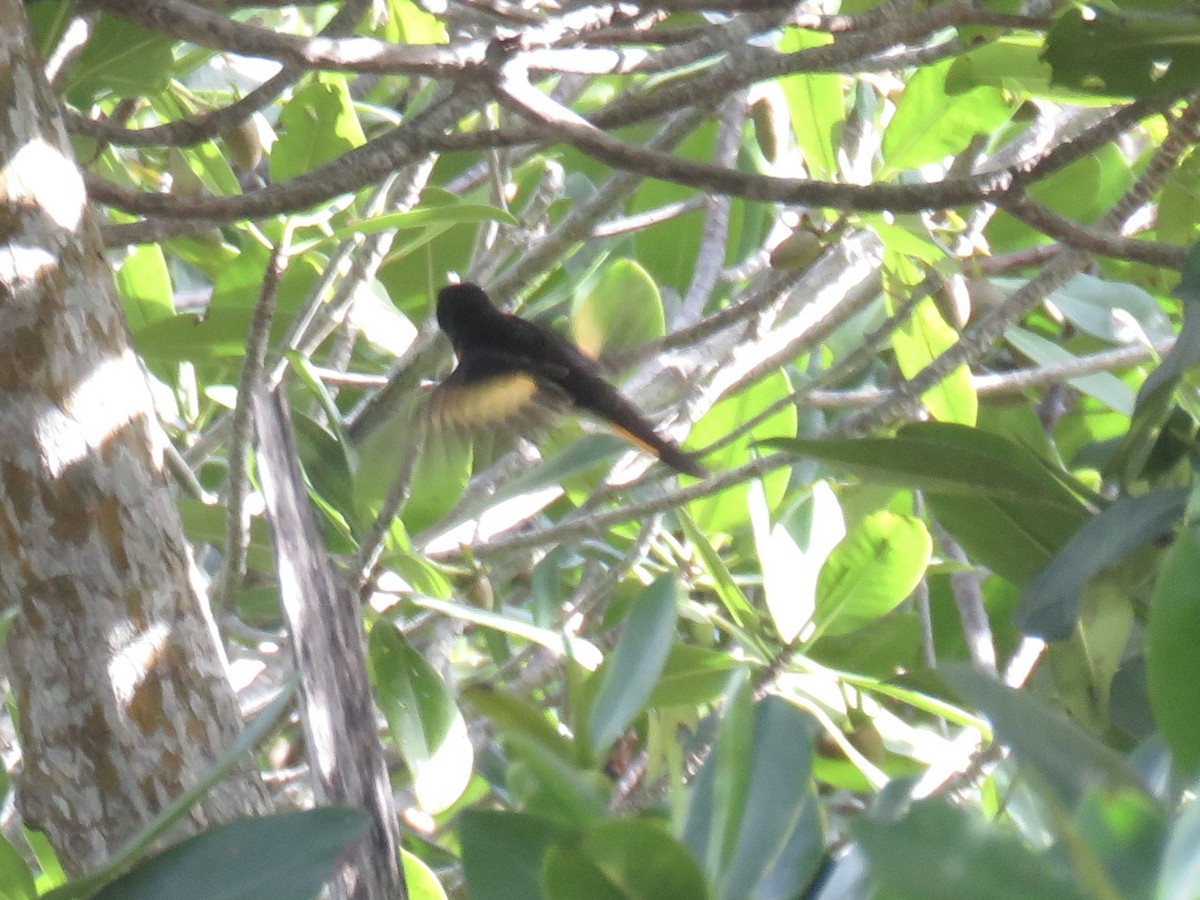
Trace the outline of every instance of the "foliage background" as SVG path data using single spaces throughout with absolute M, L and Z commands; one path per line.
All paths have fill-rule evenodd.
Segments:
M 617 6 L 357 3 L 298 6 L 101 2 L 99 13 L 45 0 L 27 5 L 104 225 L 129 327 L 175 448 L 180 513 L 198 552 L 247 703 L 284 679 L 288 660 L 270 542 L 249 457 L 249 390 L 282 383 L 328 550 L 363 607 L 374 690 L 399 805 L 413 897 L 1196 896 L 1197 809 L 1186 802 L 1200 753 L 1198 531 L 1192 526 L 1198 285 L 1185 255 L 1197 228 L 1194 14 L 1169 4 L 1086 7 L 960 2 L 817 7 L 676 0 Z M 422 382 L 448 370 L 449 354 L 431 321 L 431 299 L 450 273 L 481 282 L 512 309 L 560 328 L 606 360 L 631 397 L 710 465 L 712 478 L 673 480 L 594 428 L 568 422 L 531 448 L 421 434 Z M 261 762 L 303 803 L 306 779 L 295 728 L 285 728 Z M 91 28 L 75 54 L 63 41 L 76 14 Z M 296 834 L 265 831 L 256 841 L 294 846 Z M 11 884 L 31 878 L 13 851 Z M 42 847 L 41 888 L 56 879 Z M 287 857 L 263 854 L 279 878 Z

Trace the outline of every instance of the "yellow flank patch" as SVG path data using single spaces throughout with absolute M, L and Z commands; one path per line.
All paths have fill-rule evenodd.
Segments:
M 643 450 L 653 456 L 658 458 L 659 454 L 659 450 L 629 431 L 615 424 L 609 423 L 613 430 L 623 439 L 632 445 Z
M 535 379 L 525 374 L 510 374 L 466 385 L 457 385 L 445 391 L 445 396 L 441 399 L 438 417 L 443 426 L 466 428 L 484 427 L 501 424 L 520 415 L 534 400 L 539 391 L 539 386 Z

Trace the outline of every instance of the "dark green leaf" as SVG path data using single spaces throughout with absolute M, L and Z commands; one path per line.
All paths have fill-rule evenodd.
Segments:
M 463 869 L 472 900 L 531 900 L 540 896 L 539 874 L 542 868 L 544 854 L 553 843 L 570 835 L 571 831 L 554 820 L 522 813 L 477 808 L 467 810 L 462 815 L 459 830 L 463 851 Z
M 1188 88 L 1200 81 L 1200 18 L 1178 9 L 1168 13 L 1110 9 L 1096 4 L 1070 9 L 1059 16 L 1047 36 L 1044 58 L 1053 68 L 1053 82 L 1109 96 L 1145 96 L 1169 93 Z
M 268 895 L 273 900 L 314 900 L 348 846 L 366 832 L 370 820 L 362 809 L 326 807 L 245 820 L 214 828 L 182 842 L 157 855 L 97 893 L 94 900 L 215 900 L 257 900 Z
M 659 577 L 636 598 L 629 612 L 621 635 L 598 675 L 603 680 L 591 710 L 589 729 L 592 752 L 599 755 L 618 738 L 643 709 L 662 673 L 673 641 L 677 616 L 678 591 L 674 574 Z
M 984 821 L 978 813 L 935 798 L 914 803 L 906 815 L 897 822 L 885 822 L 862 816 L 851 826 L 870 862 L 872 877 L 882 896 L 905 898 L 945 898 L 986 897 L 990 900 L 1073 900 L 1087 896 L 1071 879 L 1064 866 L 1024 845 L 1010 829 Z
M 1146 639 L 1146 664 L 1149 693 L 1154 719 L 1182 771 L 1194 772 L 1200 762 L 1200 655 L 1200 526 L 1194 524 L 1180 534 L 1162 562 L 1151 600 Z
M 1028 693 L 1011 689 L 966 664 L 957 663 L 944 665 L 941 670 L 950 685 L 959 690 L 991 721 L 998 741 L 1010 748 L 1018 761 L 1036 772 L 1042 781 L 1068 809 L 1073 809 L 1091 788 L 1102 787 L 1113 790 L 1128 789 L 1144 793 L 1145 787 L 1126 757 L 1102 743 L 1062 714 Z
M 1026 586 L 1015 616 L 1018 627 L 1026 633 L 1040 636 L 1048 640 L 1065 640 L 1075 626 L 1085 585 L 1103 569 L 1118 563 L 1135 550 L 1173 529 L 1185 509 L 1188 491 L 1185 487 L 1155 491 L 1139 497 L 1122 497 L 1103 513 L 1088 521 Z

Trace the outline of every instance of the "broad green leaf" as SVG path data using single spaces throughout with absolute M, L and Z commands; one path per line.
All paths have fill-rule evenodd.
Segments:
M 248 309 L 213 309 L 202 316 L 190 313 L 177 315 L 147 324 L 133 333 L 133 341 L 137 351 L 150 360 L 203 362 L 219 360 L 238 359 L 244 355 L 246 336 L 250 328 L 253 312 Z M 276 318 L 271 329 L 272 344 L 276 343 L 286 328 L 286 323 Z
M 728 868 L 722 874 L 717 895 L 728 900 L 749 896 L 759 896 L 764 884 L 775 883 L 782 876 L 791 882 L 783 896 L 796 896 L 818 870 L 824 857 L 821 815 L 811 777 L 813 743 L 820 729 L 813 718 L 780 697 L 771 696 L 756 704 L 752 743 L 753 753 L 740 828 Z M 762 828 L 765 822 L 773 823 L 772 828 Z
M 547 850 L 542 869 L 537 897 L 547 900 L 624 900 L 628 895 L 609 879 L 602 869 L 578 847 L 555 844 Z
M 511 761 L 507 776 L 507 786 L 512 795 L 527 811 L 549 816 L 572 825 L 581 826 L 604 819 L 613 783 L 597 771 L 577 768 L 539 741 L 518 733 L 506 735 L 505 742 Z
M 673 573 L 658 578 L 635 599 L 626 618 L 624 628 L 613 651 L 597 676 L 603 680 L 592 708 L 588 728 L 593 753 L 599 755 L 619 737 L 643 709 L 662 673 L 673 641 L 677 616 L 678 590 Z
M 913 377 L 958 341 L 958 333 L 943 320 L 932 299 L 924 298 L 902 325 L 893 332 L 891 338 L 898 365 L 906 377 Z M 975 425 L 978 402 L 971 380 L 969 367 L 963 365 L 958 367 L 939 383 L 922 394 L 922 401 L 932 417 L 939 421 Z
M 1118 563 L 1135 550 L 1172 530 L 1182 515 L 1187 501 L 1187 488 L 1159 489 L 1138 497 L 1122 497 L 1102 513 L 1088 521 L 1025 587 L 1015 618 L 1017 624 L 1025 633 L 1037 635 L 1049 640 L 1062 640 L 1069 636 L 1075 625 L 1084 586 L 1104 568 Z
M 143 244 L 131 251 L 121 264 L 115 277 L 121 294 L 127 324 L 131 330 L 136 330 L 154 322 L 172 317 L 175 313 L 171 278 L 160 246 L 156 244 Z
M 713 583 L 713 587 L 733 622 L 740 627 L 747 627 L 758 618 L 755 609 L 737 583 L 725 562 L 710 541 L 707 535 L 682 508 L 677 514 L 684 533 L 694 546 L 699 557 L 699 562 Z
M 1137 478 L 1150 455 L 1159 434 L 1171 415 L 1174 391 L 1186 373 L 1200 363 L 1200 243 L 1190 250 L 1184 266 L 1181 281 L 1174 293 L 1183 301 L 1183 323 L 1175 344 L 1159 365 L 1146 378 L 1138 392 L 1133 420 L 1119 447 L 1110 460 L 1106 469 L 1127 483 Z
M 834 73 L 809 73 L 789 76 L 777 79 L 786 99 L 793 132 L 810 178 L 832 180 L 838 171 L 836 136 L 845 119 L 842 80 L 844 76 Z M 833 43 L 833 36 L 820 32 L 797 28 L 785 29 L 777 48 L 782 53 L 792 53 Z
M 400 856 L 407 895 L 407 900 L 447 900 L 446 894 L 433 870 L 416 855 L 401 847 Z
M 452 203 L 448 205 L 420 206 L 412 210 L 401 212 L 392 212 L 357 221 L 351 225 L 336 229 L 329 240 L 339 242 L 364 234 L 422 228 L 436 228 L 457 224 L 476 224 L 489 221 L 515 226 L 519 223 L 512 214 L 500 208 L 483 204 L 463 203 Z
M 932 553 L 932 540 L 922 521 L 881 509 L 865 518 L 831 552 L 820 573 L 812 641 L 825 634 L 845 634 L 861 628 L 889 612 L 906 599 L 924 575 Z
M 1186 89 L 1200 80 L 1200 58 L 1194 50 L 1200 42 L 1200 27 L 1195 18 L 1182 10 L 1164 11 L 1117 10 L 1097 5 L 1069 9 L 1057 17 L 1047 36 L 1044 57 L 1051 66 L 1055 83 L 1111 97 L 1122 96 L 1136 97 L 1167 94 Z
M 270 150 L 270 170 L 273 181 L 281 181 L 302 175 L 349 152 L 366 142 L 343 74 L 326 72 L 294 93 L 278 116 L 283 132 Z
M 811 498 L 799 510 L 806 519 L 806 545 L 802 547 L 782 523 L 771 526 L 762 490 L 752 490 L 750 496 L 750 517 L 762 574 L 765 602 L 781 640 L 789 645 L 812 618 L 816 607 L 818 577 L 828 556 L 845 535 L 845 526 L 838 501 L 829 485 L 822 481 L 813 484 Z
M 1018 33 L 1006 35 L 997 40 L 992 40 L 955 57 L 946 77 L 946 89 L 949 94 L 960 94 L 981 86 L 989 86 L 1017 94 L 1027 93 L 1039 96 L 1052 96 L 1050 85 L 1053 69 L 1040 58 L 1043 47 L 1041 40 L 1031 34 Z M 1063 91 L 1070 98 L 1077 98 L 1076 94 Z
M 1100 339 L 1114 343 L 1131 343 L 1139 341 L 1156 342 L 1174 337 L 1175 330 L 1169 318 L 1152 295 L 1138 286 L 1126 282 L 1108 281 L 1080 272 L 1062 286 L 1049 294 L 1047 298 L 1078 328 Z
M 915 423 L 902 427 L 894 438 L 843 439 L 787 439 L 764 441 L 769 445 L 844 466 L 875 481 L 937 493 L 956 494 L 975 498 L 990 497 L 1025 501 L 1035 500 L 1079 512 L 1081 522 L 1085 512 L 1076 494 L 1034 453 L 1002 436 L 952 423 Z
M 386 420 L 368 434 L 359 446 L 359 464 L 354 476 L 355 506 L 362 522 L 372 521 L 390 491 L 402 464 L 409 462 L 409 454 L 418 454 L 410 475 L 408 499 L 399 514 L 409 534 L 417 534 L 440 520 L 456 503 L 470 477 L 471 447 L 469 440 L 445 430 L 424 428 L 419 419 L 420 413 L 410 410 Z
M 594 357 L 617 353 L 662 336 L 665 328 L 662 300 L 656 285 L 645 270 L 635 261 L 619 257 L 608 264 L 587 293 L 577 298 L 572 309 L 572 328 L 575 341 L 585 352 Z
M 470 808 L 462 814 L 458 833 L 462 844 L 463 869 L 472 900 L 529 900 L 540 896 L 539 875 L 544 854 L 552 844 L 572 834 L 571 830 L 552 819 L 523 813 L 483 808 Z
M 404 639 L 390 623 L 380 622 L 372 629 L 368 642 L 368 652 L 377 701 L 412 773 L 415 792 L 422 807 L 434 815 L 449 808 L 465 790 L 472 771 L 473 753 L 464 722 L 451 693 L 435 670 Z
M 1010 748 L 1018 761 L 1036 772 L 1042 782 L 1067 809 L 1073 809 L 1090 789 L 1098 787 L 1146 792 L 1141 779 L 1126 757 L 1089 734 L 1058 710 L 1050 707 L 1032 694 L 1007 687 L 964 663 L 948 663 L 940 668 L 948 683 L 960 692 L 990 720 L 997 740 Z
M 587 640 L 562 631 L 554 631 L 537 627 L 524 620 L 471 606 L 445 601 L 431 597 L 414 596 L 410 599 L 415 605 L 508 634 L 539 644 L 559 656 L 573 660 L 586 670 L 593 672 L 602 662 L 602 654 L 594 644 Z
M 0 836 L 0 900 L 33 900 L 38 894 L 33 875 L 23 857 L 4 836 Z
M 1194 773 L 1200 760 L 1200 657 L 1200 525 L 1193 524 L 1180 534 L 1162 561 L 1151 599 L 1146 638 L 1146 670 L 1151 706 L 1156 724 L 1171 749 L 1178 767 L 1185 773 Z
M 1110 144 L 1080 158 L 1029 187 L 1029 194 L 1035 200 L 1061 216 L 1085 224 L 1095 223 L 1129 187 L 1135 176 L 1129 164 L 1116 146 Z M 1031 244 L 1047 243 L 1050 239 L 1046 235 L 1005 212 L 999 211 L 986 226 L 985 236 L 995 252 L 1027 248 Z
M 1105 874 L 1121 897 L 1152 897 L 1167 832 L 1167 814 L 1160 804 L 1144 793 L 1130 790 L 1114 791 L 1091 790 L 1086 795 L 1075 816 L 1080 836 L 1103 866 Z
M 724 898 L 801 896 L 825 857 L 819 809 L 811 780 L 813 743 L 820 729 L 810 716 L 778 696 L 769 696 L 745 711 L 746 696 L 740 692 L 735 702 L 736 717 L 722 721 L 717 743 L 693 785 L 684 838 L 698 859 L 705 859 L 710 883 L 716 885 L 715 896 Z
M 990 134 L 1010 119 L 1013 111 L 1001 90 L 983 85 L 959 94 L 948 94 L 944 85 L 952 62 L 948 61 L 921 67 L 908 79 L 893 116 L 884 132 L 882 150 L 885 163 L 892 171 L 918 168 L 926 164 L 939 162 L 962 151 L 976 134 Z
M 673 897 L 703 900 L 708 896 L 704 878 L 690 852 L 659 823 L 648 819 L 628 819 L 601 822 L 587 829 L 579 846 L 581 851 L 606 877 L 610 883 L 619 886 L 619 896 L 628 900 L 663 900 Z M 576 894 L 582 900 L 589 900 L 586 895 Z
M 695 783 L 683 837 L 702 864 L 710 883 L 717 883 L 730 866 L 744 817 L 747 795 L 750 788 L 755 716 L 750 682 L 745 672 L 737 672 L 729 681 L 726 707 L 718 728 L 713 748 L 702 770 L 702 780 Z
M 108 94 L 123 97 L 143 98 L 164 90 L 169 86 L 174 60 L 172 50 L 174 38 L 150 30 L 105 12 L 91 30 L 90 37 L 79 56 L 67 70 L 69 76 L 65 92 L 74 107 L 84 109 L 91 105 L 93 99 Z
M 775 440 L 764 443 L 843 466 L 877 482 L 924 490 L 938 520 L 962 543 L 968 554 L 1019 585 L 1031 578 L 1088 519 L 1087 510 L 1079 498 L 1083 490 L 1061 471 L 1054 471 L 1033 452 L 998 435 L 951 423 L 927 423 L 904 425 L 895 438 Z
M 1133 390 L 1111 372 L 1098 372 L 1092 374 L 1069 379 L 1068 383 L 1080 391 L 1093 397 L 1116 411 L 1126 415 L 1132 415 L 1135 398 Z M 1077 357 L 1057 343 L 1052 342 L 1031 331 L 1015 326 L 1005 331 L 1005 338 L 1015 349 L 1039 366 L 1056 366 L 1076 361 Z
M 574 756 L 569 740 L 558 731 L 547 714 L 547 710 L 525 697 L 496 685 L 481 682 L 465 687 L 461 692 L 462 699 L 484 715 L 501 734 L 523 734 L 531 740 L 539 742 L 566 760 L 571 760 Z
M 427 11 L 411 0 L 388 0 L 387 22 L 395 28 L 395 33 L 386 37 L 392 43 L 419 45 L 424 44 L 441 44 L 447 41 L 446 27 L 441 18 Z
M 906 897 L 986 897 L 990 900 L 1082 900 L 1087 896 L 1071 878 L 1065 866 L 1050 855 L 1028 847 L 1010 828 L 984 820 L 979 812 L 938 799 L 928 799 L 913 804 L 899 821 L 889 822 L 869 816 L 860 816 L 850 825 L 870 863 L 871 879 L 883 896 Z
M 745 662 L 735 658 L 725 651 L 678 643 L 673 644 L 661 675 L 646 703 L 647 708 L 664 708 L 676 706 L 686 706 L 693 707 L 713 702 L 717 698 L 729 680 L 729 673 L 734 669 L 745 666 Z
M 722 399 L 693 427 L 688 440 L 690 446 L 703 447 L 725 437 L 791 393 L 791 385 L 781 369 L 735 395 Z M 705 456 L 705 464 L 713 470 L 733 469 L 751 459 L 753 443 L 769 438 L 789 437 L 795 434 L 797 419 L 796 407 L 789 404 L 775 412 L 724 448 Z M 689 504 L 688 510 L 700 528 L 707 534 L 732 531 L 747 525 L 747 485 L 741 484 Z M 765 476 L 762 481 L 768 508 L 773 511 L 783 498 L 790 475 L 787 469 L 779 469 Z
M 1156 209 L 1155 230 L 1158 239 L 1171 243 L 1189 245 L 1195 242 L 1199 236 L 1197 227 L 1200 222 L 1200 155 L 1193 150 L 1169 173 L 1164 183 Z
M 318 895 L 348 846 L 366 832 L 370 819 L 363 809 L 339 807 L 324 807 L 238 821 L 208 830 L 166 849 L 94 895 L 95 900 L 160 900 L 169 896 L 173 900 L 254 900 L 268 895 L 275 900 L 311 900 Z

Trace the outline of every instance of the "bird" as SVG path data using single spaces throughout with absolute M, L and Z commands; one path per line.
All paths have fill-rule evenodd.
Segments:
M 547 425 L 561 413 L 576 407 L 608 422 L 620 436 L 677 471 L 702 479 L 708 472 L 695 457 L 660 435 L 634 404 L 601 376 L 599 363 L 567 339 L 546 327 L 499 310 L 482 287 L 472 283 L 446 285 L 437 296 L 436 315 L 438 324 L 452 344 L 457 360 L 456 368 L 431 392 L 428 414 L 436 425 L 454 430 L 509 429 L 524 432 Z

